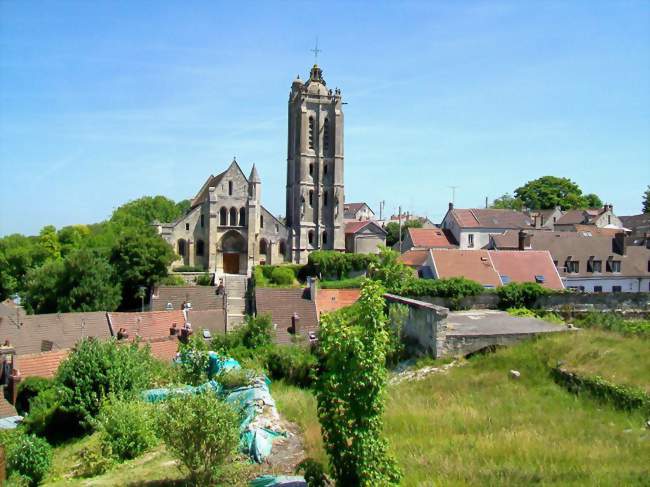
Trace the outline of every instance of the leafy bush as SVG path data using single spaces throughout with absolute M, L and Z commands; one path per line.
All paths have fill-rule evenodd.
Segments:
M 168 286 L 184 286 L 188 283 L 180 276 L 173 274 L 171 274 L 161 279 L 158 283 L 159 285 Z
M 533 308 L 538 298 L 547 294 L 549 291 L 538 283 L 527 282 L 525 283 L 510 283 L 496 289 L 499 297 L 499 305 L 502 309 L 513 308 Z
M 195 280 L 196 284 L 200 286 L 208 286 L 212 285 L 212 275 L 206 272 L 196 277 Z
M 56 444 L 78 435 L 82 433 L 83 431 L 75 414 L 63 410 L 62 405 L 62 397 L 57 387 L 53 387 L 44 390 L 30 400 L 30 411 L 23 421 L 23 425 L 27 433 L 34 434 L 46 438 L 51 444 Z
M 18 413 L 23 416 L 30 411 L 30 400 L 42 392 L 53 387 L 53 380 L 41 377 L 29 377 L 20 382 L 18 387 L 15 407 Z
M 388 308 L 388 322 L 390 326 L 389 331 L 389 342 L 386 357 L 386 362 L 389 367 L 397 365 L 399 361 L 403 359 L 405 354 L 405 349 L 403 333 L 403 327 L 409 315 L 409 308 L 405 305 L 397 303 L 391 303 Z
M 65 412 L 73 414 L 84 428 L 89 428 L 92 420 L 98 413 L 103 400 L 111 394 L 119 398 L 129 397 L 146 388 L 151 383 L 153 358 L 148 347 L 139 347 L 137 343 L 127 344 L 118 344 L 115 340 L 103 341 L 92 339 L 84 339 L 77 344 L 72 352 L 60 366 L 56 378 L 61 393 L 61 409 Z
M 311 458 L 306 458 L 296 466 L 296 473 L 300 473 L 302 472 L 308 487 L 326 487 L 329 483 L 325 474 L 325 469 L 321 463 Z
M 349 289 L 360 288 L 365 278 L 364 276 L 357 276 L 359 277 L 330 281 L 326 280 L 319 283 L 320 287 L 324 289 Z
M 115 462 L 112 452 L 107 444 L 95 443 L 83 448 L 77 453 L 76 457 L 78 462 L 73 474 L 76 477 L 83 477 L 81 478 L 94 477 L 103 474 L 113 466 Z
M 268 348 L 264 358 L 264 364 L 270 377 L 275 380 L 281 379 L 291 384 L 301 387 L 309 387 L 315 379 L 316 373 L 317 359 L 308 349 L 298 346 L 292 345 L 288 346 L 277 345 Z
M 119 460 L 126 460 L 135 458 L 156 444 L 155 426 L 153 418 L 153 411 L 151 406 L 138 400 L 122 400 L 111 398 L 104 402 L 97 419 L 97 423 L 102 444 L 106 450 L 111 451 Z
M 271 278 L 272 283 L 282 286 L 294 284 L 295 276 L 291 269 L 284 267 L 277 267 L 272 271 Z
M 607 312 L 591 312 L 581 318 L 576 319 L 574 322 L 578 327 L 592 328 L 596 328 L 619 333 L 626 335 L 632 335 L 644 338 L 650 338 L 650 320 L 630 319 L 615 313 Z
M 204 272 L 205 269 L 201 266 L 183 265 L 179 265 L 181 266 L 177 266 L 172 269 L 175 272 Z
M 536 318 L 537 314 L 533 311 L 527 308 L 509 308 L 505 311 L 509 314 L 513 316 L 520 317 L 531 317 Z
M 380 281 L 388 292 L 402 294 L 402 289 L 409 283 L 416 280 L 413 270 L 398 260 L 400 254 L 388 248 L 382 247 L 376 261 L 370 265 L 369 274 L 372 279 Z
M 378 262 L 378 257 L 374 254 L 366 254 L 346 253 L 330 250 L 319 250 L 310 253 L 308 260 L 308 273 L 311 275 L 319 275 L 323 277 L 335 277 L 339 279 L 346 277 L 350 271 L 367 271 L 370 267 L 370 265 Z
M 238 369 L 231 369 L 220 372 L 215 378 L 225 389 L 234 389 L 247 386 L 251 384 L 252 375 L 249 371 L 243 368 Z
M 268 314 L 265 315 L 251 316 L 250 315 L 246 317 L 245 325 L 238 330 L 241 334 L 241 343 L 246 347 L 252 349 L 262 347 L 271 343 L 272 341 L 272 317 Z
M 17 473 L 29 480 L 30 485 L 37 485 L 43 479 L 50 469 L 52 462 L 52 448 L 45 440 L 34 435 L 20 434 L 8 445 L 7 458 L 7 468 L 9 473 Z
M 224 473 L 224 464 L 235 459 L 239 441 L 239 416 L 230 405 L 219 400 L 214 394 L 204 393 L 195 395 L 174 395 L 163 404 L 157 419 L 159 435 L 163 440 L 169 452 L 177 459 L 188 472 L 191 484 L 201 486 L 214 485 L 220 481 Z
M 195 386 L 203 383 L 208 380 L 208 371 L 209 357 L 207 353 L 208 349 L 207 343 L 198 335 L 194 334 L 190 338 L 186 343 L 181 343 L 180 348 L 180 362 L 179 367 L 182 382 L 190 384 Z

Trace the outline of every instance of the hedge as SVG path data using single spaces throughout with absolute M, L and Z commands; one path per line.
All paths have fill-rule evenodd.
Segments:
M 349 271 L 367 271 L 371 263 L 379 263 L 378 255 L 372 254 L 367 254 L 345 253 L 328 250 L 319 250 L 313 252 L 309 255 L 308 262 L 309 272 L 313 275 L 319 275 L 324 278 L 329 277 L 335 277 L 339 279 L 347 278 Z

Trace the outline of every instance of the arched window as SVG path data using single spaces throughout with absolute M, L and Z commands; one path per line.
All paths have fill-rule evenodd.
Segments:
M 314 164 L 312 163 L 310 163 L 309 166 L 309 175 L 313 177 L 314 168 Z
M 279 254 L 286 257 L 287 249 L 286 241 L 284 240 L 280 240 L 279 245 Z
M 314 238 L 315 236 L 314 231 L 309 231 L 308 234 L 308 241 L 310 245 L 314 245 Z
M 237 224 L 237 209 L 233 207 L 233 208 L 230 209 L 230 226 L 236 226 Z
M 309 193 L 309 203 L 310 207 L 313 207 L 313 198 L 314 194 L 313 190 L 310 190 Z
M 184 239 L 179 239 L 178 242 L 178 254 L 181 256 L 185 256 L 186 252 L 186 243 Z
M 227 225 L 228 211 L 225 207 L 222 207 L 220 210 L 220 225 L 225 226 Z
M 245 226 L 246 224 L 246 215 L 245 208 L 241 207 L 239 211 L 239 225 L 241 226 Z
M 323 205 L 326 206 L 328 205 L 328 193 L 326 190 L 323 194 Z
M 324 121 L 323 136 L 323 153 L 326 155 L 329 151 L 329 121 L 326 117 Z
M 268 245 L 266 239 L 261 239 L 260 242 L 259 247 L 259 251 L 261 256 L 266 256 L 268 251 Z
M 203 240 L 197 240 L 196 245 L 196 255 L 199 256 L 203 256 L 204 254 L 204 244 Z
M 309 130 L 308 137 L 309 145 L 309 149 L 314 149 L 314 118 L 310 116 L 309 119 Z
M 263 215 L 260 215 L 260 228 L 263 228 L 264 226 L 264 222 Z
M 233 194 L 233 183 L 232 181 L 228 181 L 228 193 L 231 197 Z
M 323 231 L 322 234 L 322 245 L 326 245 L 327 243 L 327 231 Z

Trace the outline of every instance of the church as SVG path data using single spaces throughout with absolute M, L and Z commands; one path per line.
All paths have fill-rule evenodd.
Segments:
M 345 251 L 344 218 L 344 190 L 343 119 L 341 91 L 328 89 L 319 65 L 314 65 L 306 82 L 298 78 L 293 81 L 289 95 L 288 116 L 286 211 L 284 220 L 273 215 L 261 204 L 262 182 L 254 164 L 247 178 L 235 159 L 224 172 L 208 178 L 192 200 L 188 212 L 175 222 L 158 224 L 158 232 L 175 250 L 179 258 L 172 266 L 188 265 L 201 268 L 218 276 L 229 274 L 251 275 L 252 267 L 259 264 L 306 263 L 310 252 L 319 249 Z

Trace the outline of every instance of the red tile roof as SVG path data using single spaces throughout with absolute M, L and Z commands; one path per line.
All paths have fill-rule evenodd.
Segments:
M 530 218 L 522 212 L 505 209 L 452 209 L 451 212 L 459 224 L 460 228 L 521 228 L 528 227 L 532 224 Z
M 18 414 L 15 408 L 11 403 L 7 401 L 3 395 L 0 395 L 0 418 L 6 418 L 16 416 Z
M 307 336 L 309 332 L 318 330 L 318 320 L 315 302 L 309 298 L 309 289 L 257 288 L 255 292 L 256 311 L 258 315 L 271 314 L 273 325 L 277 325 L 275 329 L 277 343 L 291 343 L 292 337 L 288 330 L 292 324 L 292 316 L 294 312 L 300 317 L 299 324 L 300 335 Z
M 410 236 L 411 240 L 413 246 L 419 248 L 453 248 L 457 247 L 454 237 L 449 230 L 433 228 L 408 228 L 407 230 Z
M 364 221 L 355 221 L 347 222 L 345 225 L 345 234 L 353 234 L 365 227 L 367 225 L 371 223 L 370 219 Z
M 223 309 L 223 296 L 216 294 L 217 286 L 161 286 L 155 289 L 151 302 L 151 311 L 167 311 L 167 303 L 172 303 L 172 310 L 181 310 L 182 302 L 191 302 L 193 310 Z
M 484 250 L 433 249 L 429 250 L 434 260 L 435 272 L 438 278 L 464 277 L 468 279 L 473 280 L 485 286 L 496 287 L 501 284 L 499 277 L 492 264 L 490 258 L 488 251 Z
M 417 249 L 415 250 L 410 250 L 402 254 L 398 258 L 398 260 L 407 266 L 416 267 L 422 266 L 425 262 L 428 255 L 428 249 Z
M 179 347 L 179 341 L 177 337 L 170 337 L 172 336 L 146 342 L 145 343 L 149 345 L 151 350 L 151 354 L 156 358 L 162 361 L 169 362 L 175 358 Z
M 108 313 L 113 336 L 116 336 L 120 328 L 125 328 L 131 338 L 137 335 L 145 339 L 169 336 L 169 330 L 174 324 L 180 329 L 185 321 L 181 310 L 174 311 L 153 311 L 141 313 L 124 313 L 120 312 Z M 213 333 L 222 333 L 225 329 L 225 319 L 223 310 L 198 310 L 191 309 L 188 321 L 192 324 L 192 328 L 197 331 L 203 328 L 209 330 Z
M 502 281 L 506 275 L 511 282 L 536 282 L 536 277 L 540 275 L 544 279 L 540 284 L 549 289 L 558 290 L 564 289 L 564 286 L 555 266 L 551 254 L 547 251 L 541 251 L 527 250 L 525 251 L 489 251 L 492 262 L 496 270 L 501 277 Z
M 20 355 L 15 357 L 14 367 L 20 372 L 22 378 L 30 377 L 34 376 L 48 378 L 54 377 L 58 368 L 61 363 L 68 355 L 71 350 L 58 350 L 54 351 L 32 354 Z
M 322 313 L 335 311 L 353 304 L 360 298 L 360 289 L 319 289 L 317 293 L 316 306 L 319 317 Z

